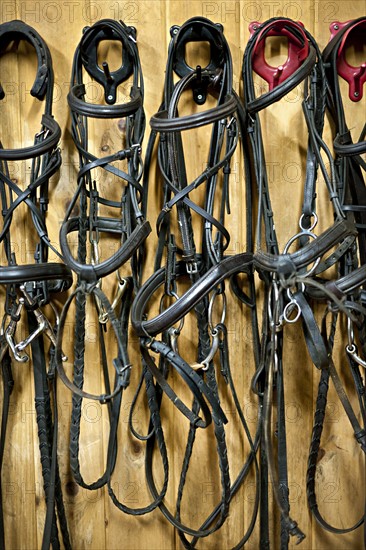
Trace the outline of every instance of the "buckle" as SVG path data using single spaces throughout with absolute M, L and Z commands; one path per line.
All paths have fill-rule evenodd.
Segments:
M 18 345 L 15 340 L 15 334 L 18 321 L 22 310 L 24 305 L 24 298 L 20 298 L 18 305 L 15 311 L 15 314 L 11 316 L 11 320 L 4 333 L 7 344 L 13 355 L 15 360 L 22 363 L 29 361 L 29 356 L 25 353 L 18 353 Z
M 41 334 L 44 333 L 49 339 L 54 347 L 56 347 L 56 336 L 50 322 L 38 306 L 36 300 L 32 298 L 28 291 L 26 289 L 25 285 L 21 285 L 20 289 L 25 297 L 19 299 L 19 304 L 15 314 L 20 314 L 23 304 L 27 308 L 31 309 L 35 316 L 38 326 L 36 329 L 23 340 L 16 344 L 14 340 L 14 335 L 16 327 L 17 321 L 11 321 L 5 332 L 5 337 L 13 354 L 15 359 L 20 362 L 28 361 L 29 357 L 27 354 L 20 355 L 18 351 L 23 351 L 34 340 Z M 62 353 L 61 355 L 62 361 L 67 361 L 67 356 Z
M 197 262 L 195 261 L 188 261 L 186 264 L 186 270 L 188 274 L 193 274 L 198 273 L 198 269 Z

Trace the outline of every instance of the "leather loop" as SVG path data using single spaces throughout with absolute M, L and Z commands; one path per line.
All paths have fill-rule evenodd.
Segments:
M 87 288 L 84 283 L 75 289 L 68 298 L 61 313 L 57 335 L 56 348 L 56 364 L 58 374 L 64 384 L 75 394 L 80 397 L 102 402 L 110 401 L 120 393 L 125 385 L 124 378 L 124 369 L 130 369 L 131 365 L 123 365 L 120 363 L 113 362 L 116 372 L 116 385 L 113 391 L 109 394 L 102 394 L 96 395 L 79 388 L 74 383 L 70 381 L 66 374 L 63 364 L 62 357 L 62 349 L 66 317 L 72 302 L 76 298 L 78 294 L 84 294 L 93 295 L 98 298 L 104 307 L 107 314 L 116 338 L 118 349 L 122 357 L 124 356 L 124 346 L 121 338 L 119 322 L 111 305 L 104 293 L 94 284 Z
M 312 361 L 318 369 L 323 369 L 328 367 L 329 362 L 328 353 L 321 335 L 320 330 L 315 320 L 314 314 L 307 301 L 302 291 L 298 291 L 294 293 L 294 299 L 298 304 L 301 311 L 301 315 L 305 340 Z
M 83 99 L 85 95 L 85 87 L 82 83 L 71 87 L 67 97 L 68 104 L 71 110 L 76 112 L 83 116 L 100 119 L 111 118 L 121 118 L 136 113 L 138 109 L 142 107 L 142 98 L 140 89 L 132 86 L 131 93 L 131 101 L 124 103 L 106 106 L 96 104 L 88 103 Z
M 280 100 L 304 80 L 308 76 L 309 76 L 316 62 L 316 53 L 314 48 L 310 44 L 309 55 L 301 66 L 282 83 L 274 88 L 274 89 L 247 103 L 246 108 L 249 114 L 254 114 L 266 108 L 270 105 Z
M 71 218 L 64 221 L 60 230 L 60 245 L 65 261 L 71 268 L 74 272 L 81 276 L 84 274 L 87 280 L 104 277 L 116 270 L 129 259 L 144 241 L 151 231 L 150 222 L 144 221 L 137 225 L 130 235 L 126 239 L 121 247 L 110 257 L 106 260 L 95 265 L 89 264 L 82 264 L 73 258 L 68 244 L 67 237 L 69 233 L 79 230 L 79 226 L 80 222 L 79 218 Z
M 168 393 L 167 383 L 152 362 L 148 360 L 147 365 L 157 379 L 159 384 L 173 402 L 178 408 L 190 421 L 193 425 L 203 428 L 207 427 L 211 422 L 211 415 L 203 397 L 204 395 L 209 402 L 212 408 L 216 418 L 220 418 L 225 425 L 228 421 L 221 408 L 217 398 L 204 381 L 202 377 L 189 366 L 179 355 L 175 353 L 165 344 L 156 340 L 151 341 L 147 340 L 148 348 L 155 352 L 160 354 L 165 357 L 183 379 L 198 402 L 205 419 L 204 421 L 187 408 L 177 397 L 173 391 Z M 143 356 L 146 361 L 148 356 L 145 352 Z M 142 345 L 143 347 L 146 339 L 142 339 Z

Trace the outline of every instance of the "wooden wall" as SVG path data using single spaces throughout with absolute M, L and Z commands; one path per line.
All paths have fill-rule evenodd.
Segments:
M 323 49 L 329 39 L 329 23 L 335 20 L 344 21 L 366 13 L 366 0 L 339 1 L 312 0 L 226 1 L 143 1 L 85 0 L 65 1 L 3 0 L 0 4 L 0 22 L 21 19 L 35 27 L 48 43 L 53 57 L 55 76 L 54 114 L 64 132 L 61 144 L 63 164 L 59 177 L 53 179 L 48 224 L 53 242 L 57 243 L 59 225 L 76 184 L 77 162 L 72 144 L 67 100 L 73 54 L 84 26 L 106 17 L 121 19 L 137 27 L 139 47 L 146 86 L 145 107 L 148 119 L 158 108 L 161 100 L 170 27 L 196 15 L 203 15 L 223 24 L 233 57 L 235 89 L 240 89 L 242 55 L 249 37 L 248 25 L 251 20 L 263 21 L 273 16 L 282 15 L 302 21 Z M 140 518 L 125 516 L 114 507 L 105 489 L 89 493 L 73 482 L 69 466 L 68 448 L 71 394 L 59 383 L 59 460 L 71 535 L 74 549 L 133 549 L 166 550 L 181 547 L 179 538 L 158 511 Z M 3 472 L 3 487 L 7 548 L 40 548 L 45 512 L 35 418 L 33 381 L 31 364 L 14 364 L 15 389 L 12 398 Z M 291 512 L 307 536 L 301 546 L 302 550 L 355 549 L 362 548 L 361 531 L 337 537 L 321 530 L 307 510 L 305 480 L 308 449 L 319 374 L 310 363 L 299 326 L 290 326 L 285 333 L 285 385 L 286 389 Z M 301 111 L 301 92 L 300 87 L 269 110 L 263 119 L 263 132 L 267 139 L 267 163 L 279 240 L 282 244 L 296 231 L 300 210 L 304 168 L 306 133 Z M 365 478 L 363 461 L 346 417 L 334 393 L 331 389 L 317 477 L 319 504 L 327 520 L 339 526 L 350 526 L 362 515 Z M 7 96 L 1 106 L 1 140 L 5 147 L 18 147 L 29 142 L 39 129 L 41 107 L 28 97 L 34 75 L 35 61 L 29 50 L 22 47 L 17 54 L 10 54 L 1 62 L 0 77 Z M 118 496 L 130 507 L 141 507 L 150 500 L 144 477 L 144 445 L 131 438 L 126 428 L 129 409 L 140 369 L 136 337 L 131 333 L 132 382 L 124 397 L 119 433 L 119 456 L 112 484 Z M 220 497 L 219 475 L 212 430 L 199 434 L 183 505 L 182 519 L 197 527 Z M 230 297 L 228 320 L 232 369 L 243 408 L 253 432 L 256 424 L 256 405 L 249 388 L 253 367 L 248 313 Z M 100 404 L 85 401 L 82 410 L 81 459 L 86 481 L 96 479 L 104 469 L 109 420 Z M 220 531 L 197 545 L 203 549 L 228 549 L 238 541 L 249 522 L 254 499 L 254 477 L 249 477 L 233 502 L 228 520 Z M 186 438 L 187 424 L 170 404 L 164 404 L 163 411 L 171 468 L 167 503 L 174 503 Z M 245 210 L 242 162 L 238 153 L 231 177 L 232 212 L 227 224 L 232 237 L 229 254 L 245 250 Z M 248 444 L 238 432 L 238 421 L 231 398 L 223 391 L 223 407 L 230 421 L 227 436 L 233 478 L 248 453 Z M 120 131 L 116 121 L 109 123 L 97 121 L 90 127 L 91 142 L 97 155 L 109 154 L 120 147 Z M 87 379 L 89 389 L 102 392 L 99 358 L 95 351 L 96 321 L 90 312 L 88 331 Z M 19 263 L 32 262 L 32 236 L 27 231 L 29 221 L 25 209 L 16 217 L 18 231 L 13 239 Z M 207 141 L 202 130 L 185 141 L 191 176 L 204 168 Z M 322 206 L 319 232 L 331 222 L 330 208 L 321 177 L 319 183 L 319 202 Z M 152 177 L 149 210 L 150 225 L 155 226 L 159 182 Z M 12 176 L 23 186 L 29 174 L 28 163 L 12 164 Z M 145 401 L 140 399 L 134 421 L 141 431 L 146 430 Z M 155 233 L 149 237 L 148 267 L 153 260 L 156 238 Z M 359 135 L 363 122 L 359 109 L 353 123 L 355 135 Z M 258 548 L 258 528 L 246 546 L 251 549 Z M 270 492 L 274 537 L 277 533 L 275 505 Z M 104 190 L 114 189 L 112 180 L 102 174 Z M 111 277 L 104 288 L 111 297 L 116 282 Z M 72 340 L 72 318 L 70 314 L 67 326 L 67 339 Z M 350 118 L 357 107 L 346 102 L 346 110 Z M 189 331 L 182 342 L 183 349 L 189 346 Z M 107 342 L 112 355 L 114 343 L 111 336 Z M 25 334 L 25 327 L 20 327 L 18 338 Z M 342 337 L 338 336 L 337 346 L 343 346 Z M 73 356 L 67 344 L 65 352 Z

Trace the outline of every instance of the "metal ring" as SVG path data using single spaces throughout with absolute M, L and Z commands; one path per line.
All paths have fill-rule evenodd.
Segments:
M 179 298 L 179 297 L 177 293 L 171 290 L 170 295 L 169 295 L 165 293 L 162 295 L 159 306 L 159 313 L 162 313 L 163 309 L 162 309 L 165 296 L 171 296 L 175 298 L 177 301 Z M 184 324 L 184 317 L 182 317 L 179 322 L 179 324 L 177 328 L 176 329 L 179 333 L 182 331 Z
M 348 343 L 348 347 L 354 346 L 354 335 L 353 324 L 350 318 L 348 316 L 347 319 L 347 327 Z
M 279 289 L 277 284 L 275 280 L 273 278 L 271 285 L 269 293 L 268 306 L 268 317 L 270 322 L 274 322 L 273 311 L 271 307 L 272 297 L 272 292 L 273 294 L 274 303 L 276 304 L 278 303 L 279 295 Z
M 315 212 L 313 211 L 311 214 L 311 215 L 314 219 L 314 221 L 312 225 L 308 228 L 304 228 L 302 224 L 305 214 L 302 214 L 300 217 L 299 222 L 299 226 L 302 231 L 312 231 L 316 226 L 318 222 L 318 218 Z
M 361 358 L 357 353 L 357 348 L 355 344 L 351 344 L 346 346 L 346 352 L 350 355 L 351 355 L 354 361 L 359 365 L 366 369 L 366 361 Z
M 220 322 L 217 324 L 223 324 L 225 320 L 226 314 L 226 309 L 227 305 L 226 296 L 224 292 L 220 294 L 218 290 L 215 290 L 214 294 L 211 296 L 208 308 L 208 323 L 212 333 L 213 329 L 214 330 L 216 325 L 213 324 L 212 319 L 212 313 L 213 307 L 215 300 L 218 295 L 222 295 L 223 304 L 221 318 Z
M 308 236 L 314 239 L 314 240 L 317 239 L 317 236 L 309 230 L 305 230 L 303 231 L 298 233 L 289 239 L 284 248 L 283 254 L 287 254 L 289 248 L 294 241 L 303 236 Z M 315 261 L 313 265 L 303 276 L 306 277 L 312 274 L 319 264 L 321 260 L 321 259 L 320 255 Z
M 294 235 L 289 239 L 284 248 L 283 254 L 287 254 L 290 247 L 293 242 L 299 238 L 303 236 L 308 236 L 314 239 L 317 239 L 317 236 L 309 230 L 306 230 L 299 232 Z
M 293 300 L 287 304 L 286 305 L 283 311 L 283 319 L 288 323 L 293 323 L 297 322 L 301 315 L 301 309 L 299 305 L 296 301 L 297 300 Z M 291 318 L 288 316 L 292 314 L 294 308 L 297 308 L 297 313 L 295 317 L 296 318 Z
M 59 325 L 60 315 L 57 309 L 55 304 L 50 300 L 49 304 L 54 313 L 56 322 L 56 326 L 58 326 Z
M 348 353 L 352 355 L 355 354 L 356 350 L 356 347 L 354 343 L 350 344 L 349 343 L 346 347 L 347 354 Z
M 121 276 L 120 271 L 118 268 L 116 271 L 116 275 L 119 283 L 121 284 L 125 284 L 127 282 L 126 277 Z
M 2 320 L 0 330 L 0 335 L 3 336 L 5 332 L 5 327 L 7 318 L 10 317 L 10 314 L 6 312 L 5 313 Z
M 291 292 L 291 288 L 287 288 L 286 291 L 286 293 L 290 302 L 295 301 L 296 301 L 294 297 L 293 298 L 293 293 Z M 298 283 L 301 292 L 304 293 L 306 288 L 305 283 L 301 281 Z

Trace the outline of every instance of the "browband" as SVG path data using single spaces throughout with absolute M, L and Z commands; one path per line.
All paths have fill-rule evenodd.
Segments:
M 232 96 L 227 96 L 224 102 L 216 107 L 199 113 L 178 117 L 168 118 L 168 114 L 167 111 L 161 111 L 155 114 L 150 120 L 150 124 L 152 129 L 159 132 L 171 132 L 187 130 L 193 128 L 197 128 L 226 118 L 232 116 L 237 109 L 237 104 L 235 98 Z
M 36 282 L 47 281 L 55 281 L 55 288 L 62 288 L 62 291 L 70 288 L 72 281 L 72 274 L 69 268 L 65 265 L 61 263 L 37 263 L 39 264 L 18 265 L 0 266 L 0 284 L 13 284 L 17 285 L 24 284 L 25 281 L 32 281 Z M 61 292 L 61 290 L 56 291 Z
M 19 149 L 4 149 L 0 148 L 0 160 L 23 160 L 37 157 L 43 154 L 54 151 L 61 137 L 61 131 L 60 127 L 53 117 L 47 114 L 43 114 L 42 119 L 42 125 L 43 129 L 40 131 L 47 136 L 41 141 L 31 146 Z
M 260 250 L 255 253 L 253 257 L 253 262 L 255 266 L 259 271 L 278 272 L 287 266 L 294 268 L 298 270 L 307 266 L 314 262 L 326 252 L 347 237 L 352 235 L 356 238 L 357 232 L 354 225 L 350 220 L 344 219 L 340 219 L 322 233 L 314 240 L 308 243 L 291 254 L 286 254 L 276 255 Z M 351 243 L 347 243 L 348 248 Z
M 71 87 L 67 97 L 68 103 L 71 110 L 77 112 L 81 115 L 93 118 L 118 118 L 127 116 L 135 113 L 138 109 L 142 107 L 142 102 L 141 91 L 137 87 L 132 86 L 130 94 L 131 98 L 131 102 L 108 106 L 88 103 L 83 99 L 86 93 L 84 84 L 78 84 Z

